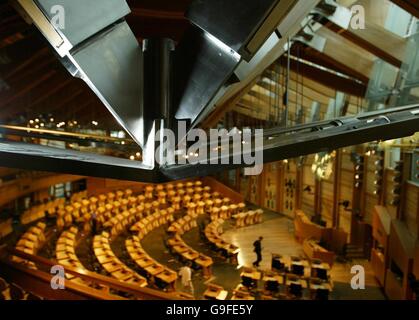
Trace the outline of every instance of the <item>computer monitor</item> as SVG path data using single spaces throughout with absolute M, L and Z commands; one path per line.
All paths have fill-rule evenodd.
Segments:
M 292 269 L 291 272 L 296 275 L 300 276 L 304 276 L 304 266 L 302 265 L 294 265 L 296 264 L 292 265 Z
M 317 278 L 319 278 L 323 280 L 328 280 L 328 274 L 326 269 L 320 268 L 316 268 L 316 272 Z

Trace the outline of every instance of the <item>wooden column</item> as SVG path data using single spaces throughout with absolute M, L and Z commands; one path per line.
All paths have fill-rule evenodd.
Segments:
M 304 167 L 302 164 L 301 166 L 297 165 L 296 182 L 296 188 L 295 192 L 296 202 L 296 209 L 301 210 L 302 206 L 303 185 L 303 177 Z
M 402 176 L 401 187 L 400 202 L 397 208 L 397 218 L 401 220 L 405 220 L 405 216 L 406 194 L 406 184 L 410 177 L 410 171 L 412 167 L 412 155 L 405 152 L 401 154 L 401 161 L 403 161 Z
M 332 217 L 333 225 L 334 229 L 339 227 L 340 205 L 339 207 L 341 188 L 341 182 L 342 160 L 342 153 L 341 149 L 340 149 L 336 151 L 336 156 L 334 162 L 334 177 L 333 184 L 334 182 L 333 189 L 333 202 Z
M 265 173 L 266 167 L 268 165 L 264 165 L 262 173 L 258 176 L 258 181 L 259 195 L 258 204 L 259 206 L 264 208 L 265 206 L 265 197 L 266 179 L 266 171 Z
M 283 211 L 284 205 L 284 168 L 282 163 L 278 161 L 277 166 L 277 196 L 276 194 L 277 200 L 277 211 L 281 213 Z
M 322 204 L 321 206 L 322 200 L 322 184 L 320 179 L 316 178 L 315 179 L 315 191 L 314 200 L 315 216 L 320 216 L 321 218 L 322 208 Z

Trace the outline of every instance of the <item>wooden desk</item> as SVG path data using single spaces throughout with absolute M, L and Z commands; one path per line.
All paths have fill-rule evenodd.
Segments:
M 190 250 L 181 253 L 181 256 L 187 260 L 192 261 L 193 261 L 199 257 L 199 253 L 195 251 L 188 249 Z
M 235 293 L 231 299 L 232 300 L 255 300 L 255 298 L 250 295 L 251 294 L 245 293 Z
M 130 257 L 134 260 L 137 260 L 142 259 L 146 257 L 146 254 L 142 252 L 137 252 L 139 251 L 130 253 Z
M 56 252 L 65 251 L 66 251 L 66 245 L 64 244 L 57 244 L 56 248 Z
M 102 265 L 105 264 L 112 262 L 114 259 L 114 257 L 109 255 L 100 255 L 102 256 L 97 256 L 97 259 Z
M 265 275 L 262 280 L 265 282 L 271 281 L 275 282 L 275 281 L 279 283 L 277 284 L 284 284 L 285 277 L 282 275 Z
M 154 263 L 144 268 L 145 271 L 153 277 L 164 271 L 164 267 L 162 265 Z
M 132 278 L 133 277 L 133 273 L 125 269 L 121 269 L 117 271 L 112 273 L 112 276 L 120 281 L 126 281 Z
M 122 266 L 113 262 L 108 262 L 110 263 L 106 263 L 102 264 L 103 268 L 108 272 L 111 274 L 112 274 L 117 271 L 123 268 L 122 267 Z
M 205 292 L 203 297 L 209 300 L 224 300 L 227 298 L 228 292 L 229 291 L 224 290 L 221 288 L 209 287 Z
M 184 244 L 184 242 L 180 239 L 176 237 L 168 239 L 167 244 L 168 242 L 168 245 L 172 247 L 176 246 L 180 246 Z
M 321 284 L 310 283 L 310 298 L 314 300 L 316 297 L 317 290 L 321 289 L 322 290 L 326 290 L 330 293 L 332 291 L 332 287 L 329 283 L 325 282 Z
M 164 271 L 155 276 L 156 280 L 157 279 L 166 285 L 167 285 L 169 290 L 171 291 L 175 291 L 175 283 L 177 279 L 177 273 L 165 268 Z
M 93 250 L 95 251 L 94 252 L 97 258 L 98 257 L 104 255 L 106 255 L 106 251 L 102 248 L 97 248 Z
M 210 257 L 200 256 L 196 259 L 195 258 L 195 263 L 201 267 L 202 267 L 203 271 L 203 274 L 204 278 L 210 278 L 212 274 L 211 267 L 213 265 L 213 261 Z
M 179 223 L 175 222 L 174 223 L 170 225 L 170 226 L 167 230 L 168 232 L 173 233 L 177 233 L 177 232 L 182 230 L 181 225 Z
M 149 266 L 153 264 L 154 262 L 154 261 L 146 256 L 136 260 L 135 261 L 140 268 L 144 269 Z
M 135 253 L 137 252 L 137 248 L 133 245 L 127 245 L 126 248 L 128 253 L 130 254 Z
M 62 260 L 67 259 L 69 258 L 66 252 L 64 251 L 65 252 L 59 251 L 61 252 L 56 252 L 56 256 L 57 260 Z
M 182 244 L 183 245 L 176 245 L 171 248 L 177 253 L 182 254 L 184 252 L 189 250 L 189 248 Z
M 134 276 L 127 280 L 126 281 L 127 283 L 136 285 L 140 287 L 146 287 L 147 285 L 147 280 L 137 275 L 134 275 Z
M 329 270 L 331 269 L 329 264 L 324 262 L 320 264 L 316 264 L 312 263 L 311 266 L 312 269 L 320 269 Z
M 246 277 L 250 278 L 255 281 L 259 281 L 261 278 L 261 272 L 254 270 L 252 272 L 248 272 L 244 271 L 241 273 L 241 277 Z
M 324 289 L 330 291 L 332 291 L 332 288 L 330 284 L 325 282 L 326 283 L 318 284 L 310 283 L 310 290 L 315 291 L 319 289 Z
M 300 280 L 302 279 L 296 280 L 291 280 L 287 279 L 286 282 L 286 286 L 289 287 L 290 287 L 292 283 L 293 284 L 302 285 L 300 286 L 304 289 L 307 289 L 308 285 L 307 287 L 307 281 L 305 280 Z

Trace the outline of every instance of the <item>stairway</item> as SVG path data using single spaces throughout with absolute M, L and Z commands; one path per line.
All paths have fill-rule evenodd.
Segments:
M 345 257 L 348 259 L 364 259 L 366 258 L 363 247 L 351 244 L 348 244 L 346 248 L 346 252 Z

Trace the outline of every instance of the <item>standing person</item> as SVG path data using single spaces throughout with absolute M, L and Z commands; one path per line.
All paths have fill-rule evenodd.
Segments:
M 192 273 L 191 264 L 189 261 L 186 266 L 184 266 L 180 269 L 179 274 L 181 278 L 182 289 L 185 291 L 190 292 L 193 296 L 194 294 L 194 289 L 192 281 Z
M 93 212 L 91 216 L 92 229 L 93 235 L 96 235 L 97 233 L 97 217 L 96 212 Z
M 256 252 L 257 259 L 253 264 L 253 266 L 258 267 L 259 267 L 259 265 L 262 260 L 262 243 L 263 237 L 258 237 L 260 238 L 253 243 L 254 249 L 255 254 Z

